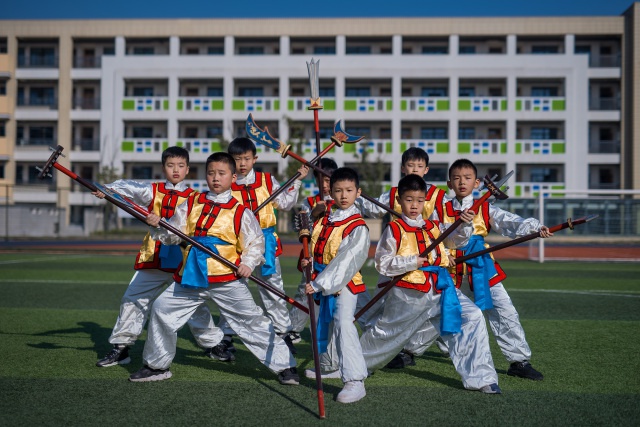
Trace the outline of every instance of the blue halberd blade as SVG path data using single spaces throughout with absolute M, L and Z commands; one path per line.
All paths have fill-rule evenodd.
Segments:
M 279 152 L 283 145 L 281 142 L 269 134 L 268 128 L 261 129 L 255 122 L 251 113 L 249 115 L 246 122 L 246 131 L 249 137 L 255 142 L 266 146 L 273 149 Z

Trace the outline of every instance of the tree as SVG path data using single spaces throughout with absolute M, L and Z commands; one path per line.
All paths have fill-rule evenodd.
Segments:
M 379 155 L 375 161 L 370 161 L 371 153 L 367 153 L 367 143 L 360 143 L 362 150 L 362 155 L 357 156 L 360 160 L 355 168 L 357 170 L 360 180 L 360 185 L 363 192 L 373 197 L 378 197 L 382 192 L 383 187 L 382 183 L 389 170 L 388 165 L 383 162 Z

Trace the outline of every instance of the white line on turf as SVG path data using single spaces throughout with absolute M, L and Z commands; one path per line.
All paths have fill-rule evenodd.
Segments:
M 549 293 L 574 294 L 582 295 L 597 296 L 610 296 L 621 297 L 636 298 L 640 298 L 640 294 L 628 293 L 630 291 L 614 291 L 592 290 L 579 291 L 575 290 L 565 290 L 543 289 L 509 289 L 508 292 L 526 292 Z
M 120 285 L 127 284 L 127 280 L 119 281 L 91 281 L 69 280 L 46 280 L 36 279 L 32 280 L 28 279 L 0 279 L 0 283 L 32 283 L 41 284 L 39 283 L 48 284 L 76 284 L 99 285 Z
M 57 260 L 61 259 L 60 255 L 55 257 L 31 258 L 20 259 L 12 260 L 0 261 L 0 265 L 12 264 L 27 263 L 46 261 Z M 71 256 L 65 255 L 63 259 L 76 259 L 89 257 L 89 255 L 81 255 Z

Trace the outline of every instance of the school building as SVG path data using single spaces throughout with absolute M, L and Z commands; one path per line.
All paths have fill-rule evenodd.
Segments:
M 449 163 L 464 156 L 479 164 L 480 173 L 501 176 L 515 169 L 508 192 L 511 198 L 532 198 L 540 189 L 573 190 L 598 189 L 640 189 L 640 2 L 634 2 L 621 16 L 571 17 L 319 19 L 28 20 L 0 22 L 0 204 L 5 207 L 20 206 L 45 215 L 51 208 L 64 211 L 56 226 L 59 234 L 83 234 L 96 215 L 98 202 L 89 192 L 56 170 L 49 182 L 37 180 L 38 170 L 50 156 L 49 146 L 62 145 L 66 156 L 60 163 L 86 179 L 108 181 L 113 172 L 133 180 L 161 179 L 160 152 L 169 145 L 181 145 L 191 153 L 190 184 L 197 189 L 205 188 L 203 160 L 236 136 L 243 136 L 248 114 L 283 142 L 291 143 L 309 159 L 316 153 L 313 113 L 308 110 L 310 90 L 306 62 L 319 60 L 319 91 L 324 109 L 319 112 L 321 142 L 327 145 L 335 120 L 343 120 L 348 133 L 367 137 L 365 143 L 338 148 L 328 155 L 342 165 L 371 170 L 385 187 L 400 179 L 400 155 L 407 147 L 420 146 L 432 156 L 428 181 L 444 186 Z M 259 168 L 285 176 L 289 159 L 259 146 Z M 303 189 L 308 194 L 316 189 L 310 179 Z

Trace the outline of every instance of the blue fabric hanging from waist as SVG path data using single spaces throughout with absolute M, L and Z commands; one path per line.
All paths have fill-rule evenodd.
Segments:
M 207 259 L 211 258 L 210 255 L 194 246 L 192 246 L 185 262 L 181 283 L 181 287 L 201 289 L 200 288 L 209 288 L 208 275 Z M 203 236 L 199 237 L 193 237 L 193 239 L 209 249 L 217 255 L 220 255 L 215 245 L 229 245 L 231 244 L 214 236 Z
M 162 244 L 159 251 L 160 267 L 162 269 L 176 269 L 179 265 L 182 260 L 183 256 L 182 250 L 179 245 L 166 245 Z
M 329 328 L 335 312 L 336 302 L 336 295 L 323 295 L 321 291 L 314 294 L 314 299 L 320 302 L 316 333 L 319 353 L 323 353 L 327 351 L 329 336 Z M 314 262 L 314 269 L 320 274 L 326 267 L 327 265 Z
M 442 291 L 441 296 L 441 309 L 440 330 L 441 335 L 445 335 L 457 333 L 461 332 L 462 314 L 461 306 L 459 301 L 454 283 L 447 269 L 439 266 L 431 266 L 427 267 L 420 267 L 420 270 L 432 273 L 436 273 L 438 277 L 436 284 L 436 289 Z
M 464 261 L 472 267 L 471 272 L 475 304 L 482 310 L 487 310 L 493 308 L 493 305 L 490 290 L 489 280 L 497 274 L 494 263 L 489 254 L 486 254 Z M 467 245 L 459 249 L 464 251 L 465 255 L 473 254 L 485 249 L 484 242 L 484 237 L 480 235 L 472 235 Z
M 272 275 L 276 273 L 276 262 L 277 240 L 274 227 L 269 227 L 262 230 L 265 240 L 265 251 L 264 255 L 265 261 L 261 268 L 261 272 L 262 276 L 267 276 Z

